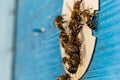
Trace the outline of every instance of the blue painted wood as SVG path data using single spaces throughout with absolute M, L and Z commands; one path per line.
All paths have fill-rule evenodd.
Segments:
M 47 1 L 41 0 L 36 0 L 38 1 L 32 0 L 19 0 L 17 20 L 17 39 L 16 37 L 17 45 L 16 43 L 17 50 L 16 48 L 15 63 L 14 80 L 55 80 L 57 76 L 61 75 L 64 71 L 61 61 L 60 51 L 59 46 L 59 30 L 52 24 L 55 17 L 59 14 L 61 14 L 62 4 L 63 0 L 45 0 Z M 119 27 L 120 23 L 120 16 L 119 12 L 120 10 L 119 3 L 120 5 L 120 0 L 100 0 L 99 25 L 98 23 L 97 31 L 95 29 L 94 34 L 97 38 L 96 46 L 94 54 L 93 59 L 89 68 L 82 80 L 119 80 L 120 72 L 119 73 L 120 63 L 119 55 L 120 49 L 120 42 L 119 37 L 120 31 Z M 45 31 L 41 32 L 42 29 L 45 28 Z
M 99 19 L 99 23 L 98 28 L 95 32 L 94 30 L 94 35 L 97 37 L 97 41 L 94 55 L 92 62 L 89 68 L 89 69 L 86 74 L 83 78 L 83 80 L 118 80 L 120 79 L 119 75 L 120 77 L 119 67 L 120 69 L 120 59 L 119 55 L 120 57 L 119 51 L 120 53 L 120 39 L 119 41 L 120 35 L 119 37 L 120 31 L 119 27 L 120 25 L 120 16 L 119 12 L 120 10 L 119 3 L 120 5 L 120 0 L 100 0 L 100 6 Z
M 61 0 L 55 1 L 57 0 L 36 0 L 38 1 L 32 0 L 19 0 L 18 5 L 17 24 L 17 32 L 16 43 L 17 41 L 16 48 L 15 61 L 14 66 L 15 64 L 14 76 L 14 80 L 53 80 L 57 78 L 60 75 L 64 73 L 64 70 L 62 65 L 61 60 L 59 45 L 59 30 L 55 27 L 53 23 L 56 16 L 60 14 L 61 14 L 61 9 L 63 1 Z M 45 31 L 43 32 L 39 31 L 43 29 L 45 29 Z M 36 33 L 37 31 L 37 35 Z

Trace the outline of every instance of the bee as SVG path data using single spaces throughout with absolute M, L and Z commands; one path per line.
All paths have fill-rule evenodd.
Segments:
M 78 66 L 75 66 L 70 63 L 69 66 L 70 67 L 66 70 L 70 73 L 73 74 L 77 72 L 78 68 Z
M 83 41 L 81 41 L 78 37 L 74 38 L 75 37 L 70 37 L 70 39 L 71 43 L 78 47 L 81 47 Z
M 67 34 L 63 31 L 61 31 L 60 34 L 60 38 L 63 42 L 67 43 L 68 42 L 68 38 L 69 38 L 68 34 Z
M 80 62 L 80 60 L 70 59 L 68 63 L 69 66 L 70 67 L 66 70 L 72 74 L 76 73 L 78 69 Z
M 91 13 L 90 10 L 92 8 L 88 9 L 87 9 L 82 12 L 83 17 L 86 17 L 87 19 L 86 23 L 88 27 L 94 30 L 95 30 L 95 26 L 93 20 L 95 16 L 96 18 L 97 14 L 95 13 Z
M 80 10 L 80 4 L 81 4 L 83 0 L 79 0 L 81 1 L 75 1 L 73 6 L 73 10 L 70 9 L 69 5 L 67 5 L 69 10 L 71 11 L 71 20 L 73 20 L 77 23 L 81 22 L 82 21 L 81 14 L 82 12 Z
M 76 1 L 73 6 L 73 12 L 72 10 L 71 18 L 75 19 L 79 17 L 80 18 L 79 14 L 80 16 L 81 14 L 80 8 L 80 4 L 81 4 L 83 0 L 79 0 L 81 1 Z
M 57 16 L 55 19 L 55 23 L 57 27 L 61 30 L 65 30 L 63 26 L 63 23 L 67 22 L 63 20 L 65 19 L 63 18 L 64 14 L 63 16 L 61 15 Z
M 65 57 L 62 60 L 64 64 L 67 62 L 71 61 L 73 64 L 77 64 L 78 63 L 79 64 L 80 63 L 80 54 L 79 53 L 70 53 L 70 52 L 65 53 L 68 55 L 68 57 Z M 68 57 L 69 57 L 69 58 Z
M 72 74 L 76 73 L 77 72 L 77 68 L 73 67 L 75 68 L 71 67 L 73 68 L 68 68 L 70 69 L 66 70 Z
M 69 25 L 68 23 L 68 28 L 71 30 L 75 30 L 80 29 L 78 30 L 82 29 L 83 23 L 79 22 L 75 22 L 75 20 L 70 20 Z
M 64 47 L 65 51 L 73 53 L 77 52 L 78 54 L 79 50 L 79 47 L 75 46 L 73 43 L 69 42 L 68 43 L 65 47 L 65 49 Z
M 82 29 L 83 26 L 80 26 L 76 28 L 71 31 L 70 32 L 70 36 L 76 38 L 77 37 L 79 33 Z
M 64 64 L 68 62 L 70 60 L 66 57 L 63 57 L 62 61 L 63 63 Z
M 72 60 L 78 60 L 79 61 L 80 59 L 80 55 L 77 53 L 72 53 L 72 56 L 70 56 L 71 61 Z
M 72 74 L 76 72 L 78 68 L 79 62 L 81 61 L 76 61 L 78 60 L 74 59 L 78 57 L 75 57 L 71 59 L 71 56 L 70 58 L 64 57 L 62 60 L 63 64 L 68 64 L 68 69 L 67 67 L 68 72 L 72 73 Z
M 57 80 L 70 80 L 71 78 L 69 74 L 66 73 L 57 78 Z
M 80 64 L 80 55 L 74 53 L 70 58 L 71 59 L 72 65 L 77 66 Z
M 67 62 L 68 66 L 68 70 L 71 74 L 72 73 L 76 72 L 77 68 L 80 63 L 80 55 L 75 53 L 71 53 L 70 55 L 69 53 L 69 58 L 65 57 L 62 59 L 63 64 L 66 64 Z
M 73 11 L 72 10 L 71 19 L 78 23 L 82 21 L 81 14 L 81 12 L 79 11 L 75 11 L 77 10 Z
M 67 45 L 69 40 L 69 38 L 68 33 L 67 35 L 65 31 L 61 31 L 60 33 L 60 37 L 61 43 L 63 48 L 65 48 L 65 45 Z

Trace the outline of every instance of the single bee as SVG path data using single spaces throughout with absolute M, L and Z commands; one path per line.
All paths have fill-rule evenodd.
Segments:
M 78 26 L 83 26 L 83 22 L 80 12 L 74 11 L 73 11 L 71 15 L 71 19 L 68 26 L 70 29 L 71 30 L 75 30 L 73 29 L 80 27 Z
M 61 31 L 60 34 L 60 38 L 63 42 L 67 43 L 68 42 L 68 38 L 69 38 L 68 34 L 67 34 L 63 31 Z
M 76 59 L 72 59 L 70 60 L 71 62 L 72 67 L 71 65 L 72 68 L 79 66 L 80 62 L 80 58 Z
M 56 17 L 55 22 L 56 26 L 61 30 L 65 30 L 63 26 L 63 23 L 67 22 L 65 20 L 64 22 L 63 16 L 60 15 Z
M 74 5 L 73 6 L 73 10 L 70 9 L 69 5 L 67 5 L 69 10 L 71 11 L 71 22 L 72 20 L 76 22 L 76 24 L 79 24 L 82 20 L 81 16 L 82 12 L 80 10 L 80 4 L 81 4 L 83 0 L 79 0 L 81 1 L 75 1 Z
M 64 57 L 62 61 L 64 63 L 62 64 L 67 64 L 68 65 L 66 69 L 69 70 L 67 71 L 73 74 L 77 71 L 79 64 L 78 62 L 80 61 L 73 60 L 69 58 L 65 57 Z
M 79 47 L 76 46 L 70 42 L 69 41 L 67 45 L 66 45 L 64 49 L 65 49 L 65 51 L 73 53 L 78 52 L 79 52 Z
M 81 47 L 83 41 L 82 41 L 77 37 L 75 38 L 71 36 L 70 39 L 71 43 L 78 47 Z
M 87 9 L 82 12 L 83 17 L 86 17 L 87 19 L 86 23 L 88 27 L 94 30 L 95 28 L 95 26 L 93 20 L 94 17 L 98 15 L 94 13 L 92 13 L 91 14 L 90 9 Z
M 60 33 L 60 37 L 61 43 L 63 48 L 65 48 L 65 45 L 67 45 L 69 40 L 69 38 L 68 34 L 65 33 L 65 31 L 61 31 Z
M 82 12 L 80 10 L 80 4 L 81 4 L 83 0 L 79 0 L 81 1 L 76 1 L 73 6 L 73 10 L 71 16 L 72 19 L 78 20 L 79 23 L 82 19 L 80 16 Z
M 83 26 L 78 26 L 78 27 L 70 31 L 70 36 L 76 38 L 77 37 L 79 33 L 82 29 Z
M 57 78 L 57 80 L 70 80 L 71 78 L 69 74 L 66 73 Z
M 75 74 L 77 72 L 78 68 L 78 66 L 73 66 L 70 62 L 69 67 L 67 71 L 72 74 Z
M 87 18 L 87 22 L 86 23 L 88 27 L 94 30 L 96 29 L 94 21 L 94 18 L 97 17 L 98 14 L 96 13 L 91 13 L 93 14 L 89 14 Z
M 68 62 L 72 63 L 74 65 L 79 65 L 80 63 L 80 53 L 65 53 L 67 54 L 69 58 L 65 57 L 62 59 L 62 61 L 64 64 Z
M 81 14 L 81 12 L 79 11 L 72 11 L 71 18 L 73 20 L 78 23 L 82 21 Z
M 67 64 L 68 65 L 66 69 L 67 69 L 67 71 L 73 74 L 76 73 L 77 70 L 80 63 L 80 60 L 78 59 L 74 59 L 79 57 L 75 57 L 71 59 L 71 56 L 70 58 L 64 57 L 62 61 L 64 63 L 62 64 Z
M 68 63 L 69 65 L 78 66 L 80 63 L 80 54 L 76 53 L 65 53 L 68 54 L 69 58 L 67 57 L 63 57 L 62 61 L 64 65 L 65 64 Z
M 74 53 L 72 53 L 72 55 L 70 57 L 71 60 L 78 60 L 79 62 L 80 58 L 80 54 Z

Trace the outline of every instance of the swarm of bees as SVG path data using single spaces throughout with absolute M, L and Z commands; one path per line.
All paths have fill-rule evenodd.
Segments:
M 95 29 L 95 25 L 94 24 L 93 19 L 96 15 L 96 14 L 91 12 L 90 9 L 87 9 L 81 10 L 80 7 L 83 0 L 79 0 L 81 1 L 75 1 L 74 5 L 73 6 L 73 10 L 72 8 L 70 19 L 69 21 L 65 21 L 64 19 L 64 15 L 60 15 L 56 17 L 55 21 L 56 25 L 60 30 L 61 31 L 60 34 L 60 39 L 61 45 L 64 49 L 65 50 L 65 54 L 68 56 L 64 57 L 63 56 L 62 62 L 65 66 L 67 71 L 71 74 L 75 74 L 77 72 L 78 68 L 81 63 L 81 49 L 82 41 L 83 40 L 79 39 L 78 35 L 84 26 L 85 24 L 90 28 L 93 30 Z M 71 80 L 71 78 L 69 74 L 66 73 L 61 76 L 56 79 L 58 80 Z M 68 25 L 66 26 L 63 25 L 65 24 L 68 23 Z M 68 30 L 68 32 L 66 32 L 66 27 Z

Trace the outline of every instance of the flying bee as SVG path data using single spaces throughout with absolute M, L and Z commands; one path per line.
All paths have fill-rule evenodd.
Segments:
M 62 75 L 57 78 L 57 80 L 70 80 L 71 78 L 69 74 L 66 73 Z
M 56 26 L 61 30 L 65 30 L 63 26 L 63 23 L 67 22 L 63 20 L 65 19 L 63 18 L 64 14 L 63 16 L 61 15 L 60 15 L 56 17 L 55 22 Z

